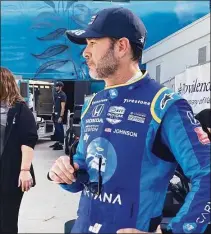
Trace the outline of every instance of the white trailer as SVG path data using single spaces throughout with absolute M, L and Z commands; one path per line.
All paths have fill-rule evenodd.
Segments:
M 31 109 L 35 118 L 37 126 L 38 136 L 39 138 L 50 137 L 54 132 L 54 125 L 52 120 L 53 100 L 53 83 L 43 81 L 23 80 L 21 76 L 15 76 L 16 80 L 20 90 L 21 95 L 23 96 L 27 104 Z
M 53 100 L 53 83 L 41 81 L 29 81 L 29 89 L 33 96 L 33 113 L 35 117 L 37 125 L 38 134 L 39 138 L 50 137 L 54 132 L 54 125 L 52 120 Z

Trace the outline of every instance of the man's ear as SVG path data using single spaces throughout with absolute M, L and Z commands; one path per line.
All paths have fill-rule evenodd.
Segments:
M 117 44 L 118 46 L 118 53 L 120 58 L 124 57 L 125 55 L 129 53 L 130 47 L 130 43 L 128 39 L 124 37 L 124 38 L 119 39 Z

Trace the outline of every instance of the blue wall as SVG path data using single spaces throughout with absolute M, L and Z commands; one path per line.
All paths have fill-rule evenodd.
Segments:
M 27 79 L 64 79 L 85 80 L 89 78 L 81 53 L 84 47 L 73 44 L 67 40 L 64 34 L 66 29 L 72 29 L 85 28 L 93 15 L 99 10 L 103 8 L 117 6 L 123 6 L 128 8 L 141 17 L 148 31 L 148 39 L 146 48 L 203 16 L 209 12 L 209 1 L 200 1 L 196 2 L 190 1 L 156 1 L 152 2 L 148 1 L 132 1 L 129 3 L 117 3 L 103 2 L 81 1 L 76 2 L 66 1 L 2 1 L 1 12 L 1 65 L 9 68 L 16 74 L 21 75 Z

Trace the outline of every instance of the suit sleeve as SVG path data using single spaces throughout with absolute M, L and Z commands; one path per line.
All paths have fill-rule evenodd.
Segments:
M 168 227 L 169 230 L 174 233 L 203 233 L 207 227 L 207 226 L 210 221 L 210 148 L 210 142 L 208 136 L 203 130 L 199 122 L 194 118 L 192 110 L 188 103 L 184 100 L 180 100 L 171 106 L 166 113 L 162 122 L 161 136 L 163 141 L 169 148 L 174 155 L 177 161 L 183 170 L 185 174 L 191 181 L 191 190 L 187 196 L 184 204 L 178 213 L 175 218 L 173 218 Z
M 84 127 L 83 125 L 83 121 L 81 121 L 81 134 L 77 148 L 76 153 L 73 157 L 74 161 L 75 164 L 76 162 L 79 166 L 79 169 L 87 169 L 86 160 L 84 153 L 83 136 Z M 81 191 L 83 189 L 83 185 L 80 183 L 76 181 L 77 182 L 70 184 L 72 185 L 62 184 L 60 185 L 62 188 L 70 192 L 74 192 L 73 193 Z M 88 105 L 85 104 L 82 109 L 82 114 Z

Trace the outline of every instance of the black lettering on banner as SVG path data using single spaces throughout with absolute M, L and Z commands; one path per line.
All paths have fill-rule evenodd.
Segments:
M 211 91 L 211 84 L 210 80 L 209 82 L 198 82 L 198 79 L 197 79 L 193 81 L 193 84 L 180 83 L 180 88 L 179 86 L 178 92 L 181 94 L 191 93 L 200 92 L 206 92 Z

